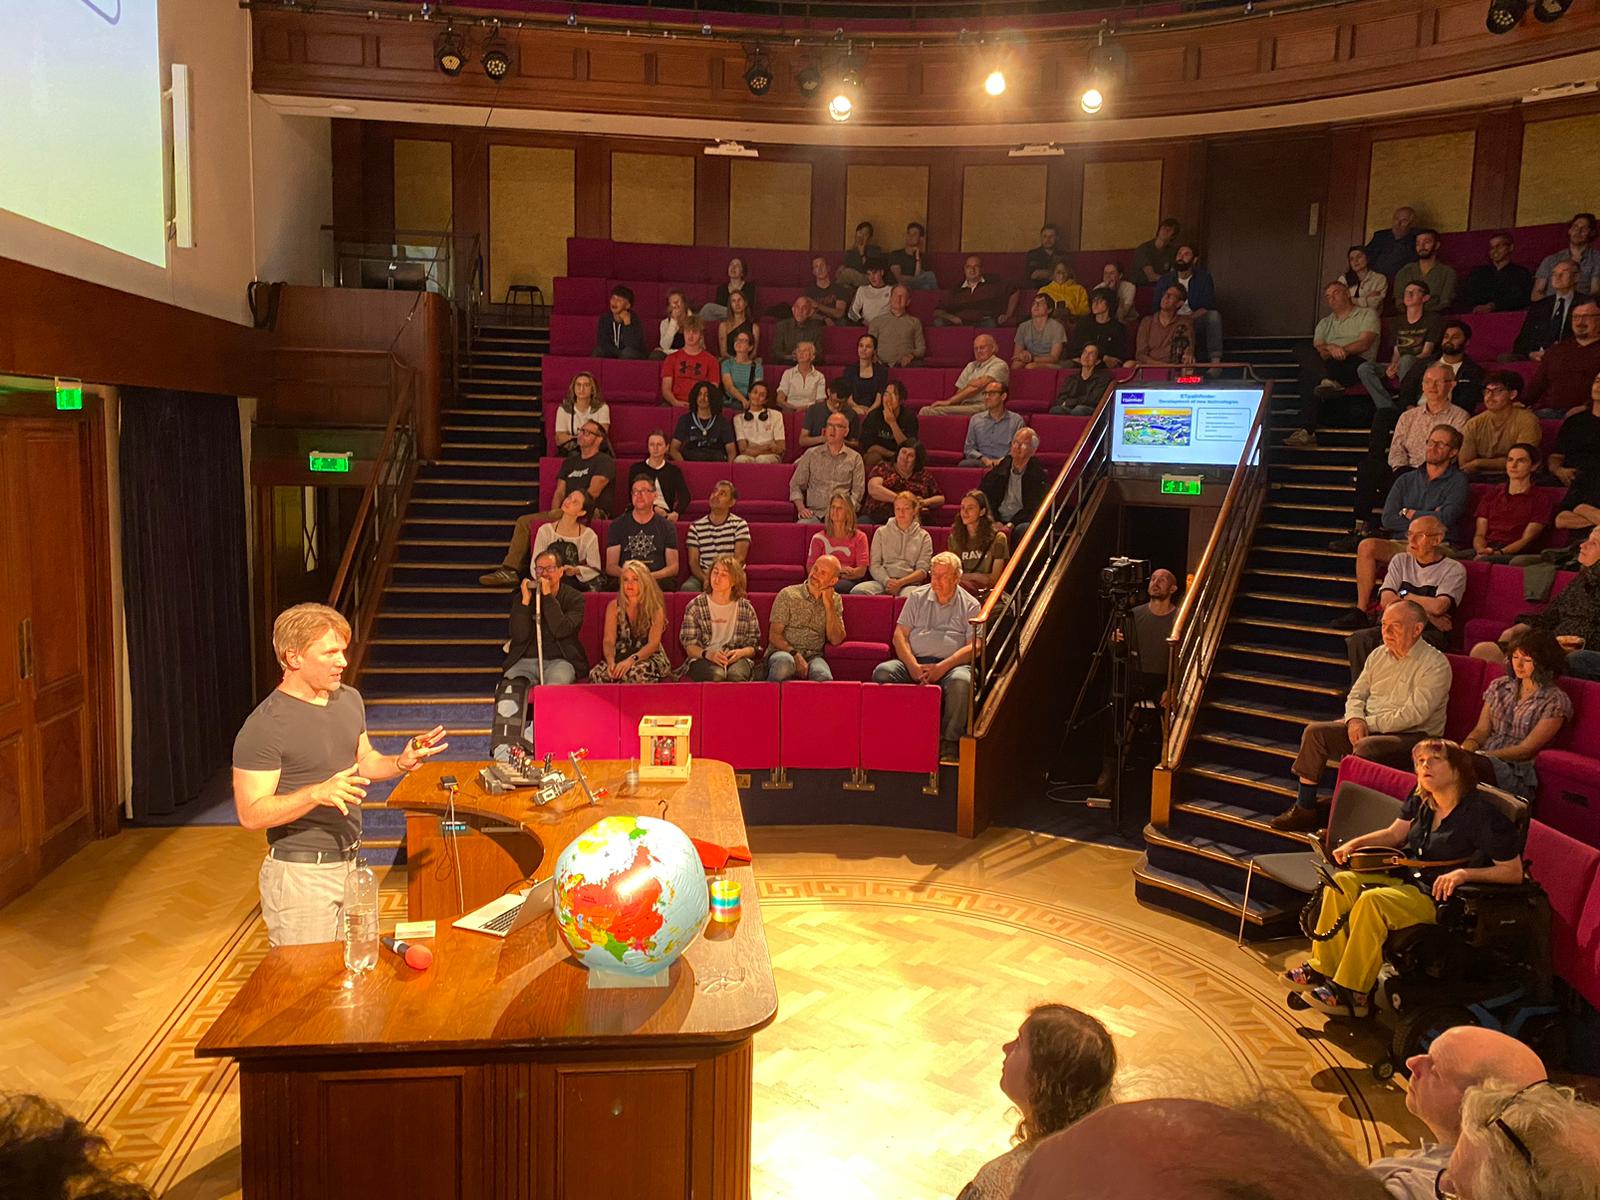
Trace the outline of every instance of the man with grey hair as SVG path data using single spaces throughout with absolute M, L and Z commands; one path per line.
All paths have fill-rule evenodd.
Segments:
M 982 333 L 975 337 L 973 343 L 974 358 L 958 376 L 953 394 L 946 399 L 925 407 L 924 412 L 938 414 L 972 414 L 982 411 L 984 404 L 981 394 L 992 380 L 1008 388 L 1010 367 L 998 353 L 998 343 L 992 334 Z
M 810 447 L 797 461 L 790 480 L 790 498 L 796 509 L 796 519 L 801 522 L 822 522 L 833 494 L 843 492 L 858 510 L 865 491 L 865 467 L 861 455 L 845 443 L 849 433 L 849 419 L 844 413 L 834 412 L 824 423 L 822 444 Z
M 1519 1089 L 1547 1079 L 1545 1069 L 1537 1054 L 1525 1044 L 1501 1032 L 1474 1026 L 1456 1026 L 1443 1031 L 1423 1052 L 1406 1060 L 1409 1081 L 1405 1107 L 1426 1124 L 1434 1140 L 1417 1151 L 1376 1160 L 1368 1167 L 1396 1200 L 1432 1200 L 1437 1175 L 1447 1164 L 1461 1132 L 1463 1098 L 1468 1090 L 1494 1080 Z
M 895 658 L 878 665 L 871 676 L 874 683 L 934 684 L 941 688 L 941 759 L 955 758 L 959 751 L 959 739 L 965 731 L 972 692 L 972 662 L 974 651 L 972 619 L 981 607 L 977 598 L 959 586 L 962 571 L 960 557 L 947 551 L 932 557 L 930 582 L 909 589 L 892 637 Z
M 1465 569 L 1460 562 L 1444 553 L 1447 528 L 1436 515 L 1425 514 L 1410 520 L 1403 550 L 1389 557 L 1378 599 L 1381 610 L 1401 600 L 1411 600 L 1424 612 L 1427 622 L 1423 637 L 1441 651 L 1447 650 L 1456 608 L 1463 600 L 1467 581 Z M 1376 555 L 1358 555 L 1357 568 L 1358 589 L 1357 606 L 1351 613 L 1360 615 L 1361 625 L 1354 625 L 1354 617 L 1333 620 L 1333 627 L 1358 628 L 1346 641 L 1352 679 L 1358 676 L 1369 656 L 1382 639 L 1377 629 L 1369 627 L 1366 608 L 1373 594 Z
M 840 644 L 845 638 L 842 601 L 836 589 L 841 573 L 841 564 L 835 556 L 823 553 L 812 565 L 804 582 L 786 587 L 776 596 L 770 613 L 766 664 L 768 681 L 777 682 L 793 679 L 827 682 L 833 679 L 831 669 L 824 656 L 827 646 Z
M 999 519 L 1013 527 L 1009 545 L 1015 547 L 1028 524 L 1035 518 L 1044 500 L 1048 487 L 1046 473 L 1035 457 L 1039 443 L 1038 432 L 1031 427 L 1024 425 L 1015 430 L 1010 441 L 1008 455 L 992 465 L 985 473 L 979 485 Z
M 1541 1082 L 1522 1087 L 1496 1081 L 1471 1089 L 1463 1099 L 1460 1136 L 1445 1172 L 1439 1176 L 1432 1195 L 1467 1200 L 1600 1200 L 1600 1107 L 1579 1100 L 1571 1089 Z
M 1397 766 L 1409 766 L 1412 747 L 1424 738 L 1443 735 L 1452 676 L 1448 658 L 1422 638 L 1426 620 L 1422 609 L 1414 600 L 1402 599 L 1390 605 L 1382 615 L 1382 646 L 1372 652 L 1348 695 L 1343 720 L 1311 722 L 1305 727 L 1293 770 L 1299 786 L 1294 805 L 1270 821 L 1273 828 L 1285 832 L 1313 832 L 1325 826 L 1330 805 L 1318 799 L 1318 785 L 1329 761 L 1350 754 Z

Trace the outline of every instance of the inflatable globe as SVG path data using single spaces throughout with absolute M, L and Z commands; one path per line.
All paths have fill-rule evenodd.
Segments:
M 557 857 L 553 886 L 553 905 L 564 942 L 587 968 L 639 977 L 653 976 L 669 967 L 703 929 L 708 919 L 708 884 L 696 847 L 680 829 L 666 821 L 645 816 L 615 815 L 606 817 L 579 834 Z

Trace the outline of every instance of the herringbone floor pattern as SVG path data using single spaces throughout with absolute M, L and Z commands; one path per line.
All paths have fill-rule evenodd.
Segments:
M 941 834 L 855 828 L 752 829 L 780 1000 L 779 1021 L 757 1038 L 753 1193 L 758 1199 L 952 1196 L 982 1161 L 1004 1148 L 1012 1119 L 997 1088 L 1002 1046 L 1032 1003 L 1059 999 L 1093 1011 L 1115 1032 L 1125 1064 L 1123 1096 L 1277 1086 L 1299 1095 L 1363 1158 L 1389 1152 L 1417 1133 L 1396 1088 L 1373 1084 L 1358 1060 L 1372 1049 L 1301 1028 L 1284 1009 L 1265 966 L 1211 930 L 1136 905 L 1127 884 L 1129 853 L 1001 829 L 971 843 Z M 257 963 L 266 946 L 253 901 L 260 836 L 229 829 L 137 831 L 90 848 L 0 918 L 0 1087 L 40 1090 L 101 1126 L 119 1154 L 172 1200 L 207 1200 L 238 1195 L 237 1100 L 232 1067 L 192 1058 L 192 1044 Z M 403 913 L 403 873 L 384 881 L 384 924 Z

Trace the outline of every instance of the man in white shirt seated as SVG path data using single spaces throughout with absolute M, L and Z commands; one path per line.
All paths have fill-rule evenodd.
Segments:
M 957 758 L 960 738 L 966 729 L 972 686 L 973 631 L 971 619 L 981 607 L 977 598 L 960 587 L 961 565 L 959 557 L 947 551 L 932 557 L 930 583 L 910 588 L 893 634 L 894 658 L 875 667 L 872 677 L 874 683 L 936 684 L 942 690 L 940 758 Z
M 852 323 L 869 325 L 874 320 L 890 311 L 890 298 L 894 285 L 886 279 L 887 267 L 883 260 L 875 258 L 867 262 L 867 281 L 857 289 L 847 315 L 847 320 Z
M 974 358 L 962 371 L 958 377 L 954 393 L 947 399 L 924 407 L 924 413 L 964 414 L 968 415 L 982 411 L 985 406 L 982 396 L 988 383 L 993 379 L 1004 385 L 1009 385 L 1009 366 L 998 354 L 998 343 L 992 335 L 985 333 L 975 337 L 973 345 Z

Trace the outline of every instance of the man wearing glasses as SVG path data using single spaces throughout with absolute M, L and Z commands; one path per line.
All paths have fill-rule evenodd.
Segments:
M 1520 376 L 1510 371 L 1496 371 L 1489 375 L 1483 386 L 1483 411 L 1469 419 L 1463 431 L 1463 443 L 1459 461 L 1460 468 L 1476 481 L 1492 481 L 1505 478 L 1505 459 L 1512 447 L 1519 444 L 1541 445 L 1542 429 L 1536 414 L 1517 403 L 1522 386 Z
M 578 678 L 588 678 L 589 664 L 580 637 L 585 608 L 584 594 L 566 575 L 560 557 L 550 549 L 535 556 L 532 579 L 523 579 L 511 605 L 509 650 L 502 667 L 505 678 L 519 678 L 536 685 L 573 684 Z

